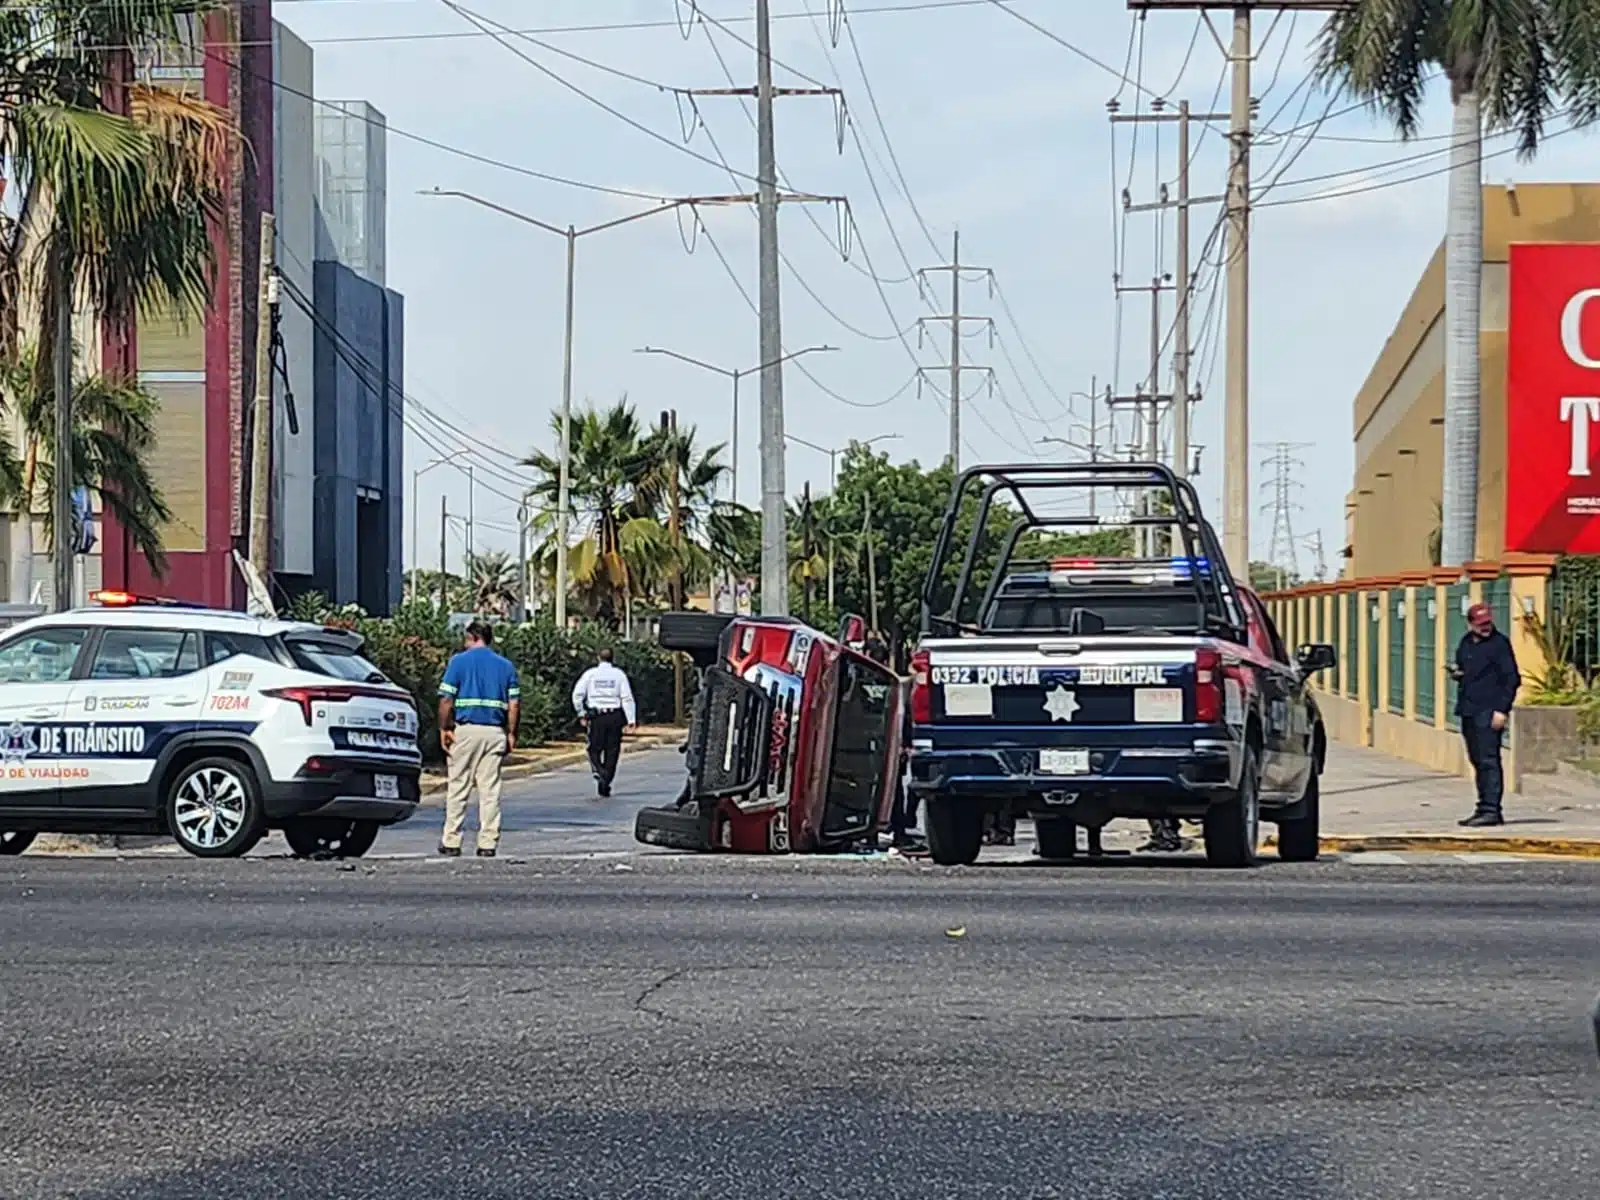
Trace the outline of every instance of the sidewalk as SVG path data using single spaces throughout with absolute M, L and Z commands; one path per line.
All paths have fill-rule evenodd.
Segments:
M 1332 743 L 1321 785 L 1321 828 L 1325 850 L 1424 850 L 1559 854 L 1600 858 L 1600 784 L 1576 772 L 1525 777 L 1523 793 L 1505 796 L 1506 825 L 1492 830 L 1464 830 L 1455 823 L 1473 810 L 1473 784 L 1455 776 L 1436 773 L 1370 749 Z
M 503 767 L 503 780 L 515 780 L 586 762 L 587 756 L 583 741 L 561 741 L 514 752 Z M 622 750 L 623 755 L 643 750 L 681 744 L 686 736 L 686 729 L 671 725 L 643 725 L 625 735 Z M 442 802 L 446 781 L 444 770 L 435 768 L 425 771 L 422 781 L 423 806 Z

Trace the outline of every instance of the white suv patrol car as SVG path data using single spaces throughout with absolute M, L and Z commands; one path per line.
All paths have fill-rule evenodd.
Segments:
M 381 827 L 410 818 L 419 801 L 418 719 L 410 697 L 361 656 L 362 638 L 353 632 L 101 592 L 97 607 L 35 618 L 0 632 L 0 854 L 20 854 L 39 832 L 170 834 L 184 850 L 204 858 L 244 855 L 271 829 L 281 829 L 295 854 L 356 858 L 371 848 Z

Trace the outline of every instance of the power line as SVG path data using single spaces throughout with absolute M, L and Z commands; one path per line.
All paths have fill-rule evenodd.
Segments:
M 1004 0 L 987 0 L 996 8 L 1039 33 L 1076 56 L 1121 81 L 1124 86 L 1131 86 L 1137 91 L 1151 98 L 1158 98 L 1158 94 L 1144 86 L 1140 80 L 1128 77 L 1126 70 L 1120 71 L 1041 24 L 1019 13 Z
M 937 252 L 938 248 L 937 242 L 918 208 L 895 150 L 864 63 L 863 57 L 843 0 L 838 0 L 843 28 L 850 44 L 869 104 L 879 129 L 895 175 L 908 205 L 929 245 Z
M 195 47 L 206 58 L 255 81 L 316 105 L 372 125 L 380 125 L 386 133 L 470 161 L 523 176 L 591 192 L 622 197 L 663 202 L 666 196 L 613 186 L 590 183 L 544 172 L 472 151 L 390 124 L 387 120 L 350 112 L 342 102 L 326 100 L 291 86 L 269 75 L 252 70 L 240 59 L 231 58 L 211 46 Z M 105 47 L 109 49 L 125 49 L 125 47 Z

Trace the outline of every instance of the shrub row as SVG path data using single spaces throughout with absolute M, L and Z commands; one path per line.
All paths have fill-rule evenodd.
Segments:
M 581 672 L 594 664 L 599 648 L 611 647 L 617 665 L 629 675 L 642 723 L 670 721 L 673 714 L 673 671 L 670 657 L 652 643 L 624 641 L 605 628 L 588 624 L 573 632 L 562 632 L 549 622 L 497 627 L 494 647 L 517 666 L 522 692 L 519 744 L 528 747 L 575 731 L 576 724 L 569 697 Z M 389 619 L 323 613 L 318 619 L 354 628 L 366 638 L 365 655 L 387 676 L 412 694 L 421 717 L 420 735 L 425 759 L 437 760 L 439 753 L 436 713 L 439 684 L 448 661 L 461 645 L 461 636 L 450 629 L 445 618 L 431 606 L 422 603 L 404 605 Z M 685 689 L 692 688 L 693 671 L 686 672 Z

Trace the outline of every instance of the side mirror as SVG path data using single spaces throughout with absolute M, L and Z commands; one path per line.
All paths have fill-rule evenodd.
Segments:
M 1308 674 L 1335 667 L 1337 663 L 1337 649 L 1331 644 L 1307 644 L 1299 647 L 1296 653 L 1296 661 L 1303 673 Z

